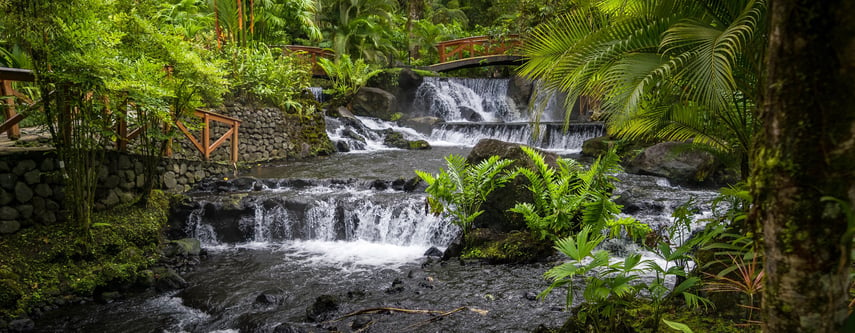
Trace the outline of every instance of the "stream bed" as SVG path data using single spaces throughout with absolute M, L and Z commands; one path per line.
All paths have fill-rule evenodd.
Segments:
M 539 326 L 558 327 L 572 314 L 565 309 L 565 291 L 556 291 L 541 300 L 535 297 L 549 285 L 542 274 L 565 259 L 556 255 L 541 263 L 521 265 L 495 265 L 457 260 L 442 261 L 425 253 L 444 250 L 460 230 L 447 219 L 426 214 L 424 189 L 410 182 L 416 169 L 435 173 L 446 164 L 443 158 L 450 154 L 466 156 L 478 139 L 488 137 L 528 144 L 535 128 L 545 136 L 533 141 L 538 147 L 577 159 L 583 141 L 602 134 L 602 124 L 582 124 L 566 132 L 552 125 L 519 124 L 526 116 L 515 113 L 516 108 L 491 104 L 502 99 L 507 83 L 462 80 L 451 83 L 426 82 L 423 104 L 429 106 L 433 115 L 451 117 L 429 135 L 373 119 L 328 120 L 327 131 L 334 143 L 350 152 L 312 159 L 255 166 L 236 179 L 212 179 L 188 193 L 192 203 L 180 219 L 180 236 L 198 238 L 206 252 L 199 264 L 183 276 L 190 285 L 181 291 L 157 292 L 150 290 L 108 303 L 90 303 L 67 306 L 48 313 L 38 320 L 37 332 L 439 332 L 530 332 Z M 713 198 L 716 191 L 688 189 L 670 185 L 664 178 L 623 174 L 615 192 L 622 199 L 626 213 L 660 230 L 670 223 L 673 209 L 693 197 L 701 204 Z M 402 132 L 407 139 L 429 141 L 433 149 L 416 151 L 384 148 L 382 135 L 390 130 Z M 608 249 L 618 256 L 641 251 L 635 243 L 611 242 Z M 710 207 L 700 204 L 697 219 L 708 216 Z

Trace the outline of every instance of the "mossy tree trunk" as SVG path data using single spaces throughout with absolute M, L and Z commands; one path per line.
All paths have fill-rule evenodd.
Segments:
M 753 220 L 762 225 L 766 276 L 763 309 L 766 332 L 839 332 L 847 316 L 851 237 L 843 239 L 847 229 L 847 221 L 842 208 L 855 202 L 855 0 L 769 0 L 770 31 L 767 53 L 763 104 L 760 112 L 763 128 L 754 147 L 751 186 L 756 205 L 752 213 Z M 824 197 L 833 197 L 842 201 L 828 201 Z

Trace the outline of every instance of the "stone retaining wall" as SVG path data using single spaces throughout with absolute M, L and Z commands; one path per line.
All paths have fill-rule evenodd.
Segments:
M 252 163 L 330 154 L 335 151 L 331 142 L 326 134 L 324 117 L 319 111 L 307 117 L 292 114 L 287 114 L 276 108 L 245 106 L 235 105 L 210 111 L 242 120 L 239 130 L 239 162 Z M 201 153 L 183 136 L 175 141 L 181 146 L 175 150 L 175 157 L 192 160 L 201 160 Z M 211 154 L 211 161 L 230 161 L 230 138 Z M 212 121 L 213 130 L 211 137 L 211 142 L 217 139 L 228 130 L 227 126 Z M 196 134 L 199 139 L 201 134 Z
M 13 233 L 24 227 L 36 224 L 51 224 L 64 220 L 63 203 L 63 181 L 54 152 L 49 150 L 3 154 L 0 159 L 0 235 Z M 107 152 L 104 163 L 99 167 L 95 209 L 100 210 L 136 200 L 145 180 L 143 158 L 137 155 Z M 154 186 L 171 192 L 185 192 L 195 183 L 206 177 L 213 176 L 229 175 L 233 173 L 232 167 L 225 164 L 165 158 L 161 160 L 158 169 L 158 183 Z

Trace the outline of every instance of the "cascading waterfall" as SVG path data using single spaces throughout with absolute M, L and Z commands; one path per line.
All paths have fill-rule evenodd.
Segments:
M 188 218 L 185 230 L 188 235 L 199 239 L 208 246 L 217 246 L 232 243 L 280 243 L 296 240 L 343 241 L 350 242 L 361 241 L 404 246 L 445 247 L 456 233 L 456 227 L 443 218 L 424 213 L 424 194 L 390 190 L 360 189 L 352 184 L 347 186 L 275 187 L 241 194 L 242 198 L 235 203 L 230 196 L 213 200 L 200 200 Z M 228 216 L 221 220 L 217 216 Z
M 521 121 L 526 119 L 516 111 L 513 101 L 507 97 L 509 79 L 457 78 L 446 78 L 426 77 L 416 92 L 415 107 L 428 111 L 428 114 L 448 121 L 493 122 Z
M 578 153 L 586 140 L 604 135 L 603 125 L 599 123 L 588 123 L 572 124 L 565 134 L 562 124 L 548 124 L 542 123 L 537 125 L 530 123 L 483 123 L 479 124 L 457 123 L 445 123 L 434 129 L 430 138 L 430 142 L 447 142 L 470 146 L 474 146 L 479 140 L 488 138 L 509 142 L 524 144 L 548 150 L 553 150 L 565 153 Z

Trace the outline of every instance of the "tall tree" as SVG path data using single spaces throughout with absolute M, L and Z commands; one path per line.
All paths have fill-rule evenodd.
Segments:
M 840 332 L 847 315 L 847 307 L 852 235 L 852 215 L 848 216 L 855 200 L 855 69 L 855 0 L 769 0 L 770 32 L 767 54 L 763 103 L 760 115 L 764 125 L 753 152 L 752 191 L 756 205 L 751 215 L 763 227 L 766 278 L 763 304 L 766 332 Z

